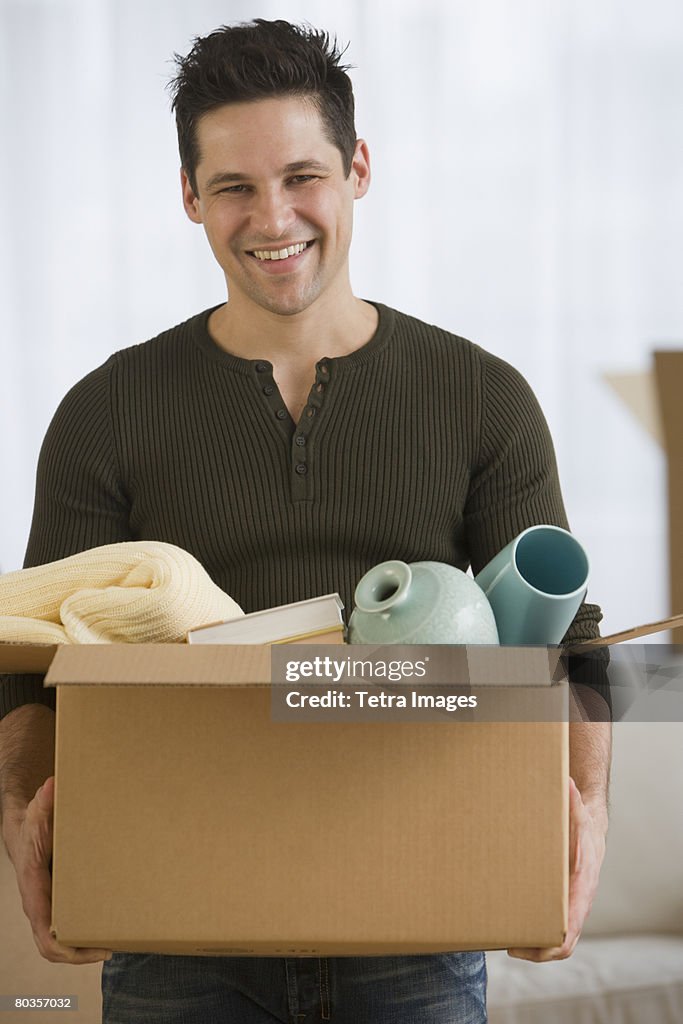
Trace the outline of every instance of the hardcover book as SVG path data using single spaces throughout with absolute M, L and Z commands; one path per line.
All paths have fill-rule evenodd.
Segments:
M 340 596 L 335 593 L 255 612 L 229 621 L 196 628 L 187 633 L 187 643 L 226 644 L 264 644 L 308 642 L 345 643 L 343 605 Z

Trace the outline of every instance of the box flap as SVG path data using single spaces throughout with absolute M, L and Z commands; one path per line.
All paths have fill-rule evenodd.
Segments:
M 562 667 L 560 660 L 565 651 L 560 647 L 547 647 L 543 645 L 523 646 L 510 646 L 476 645 L 466 646 L 467 655 L 468 681 L 470 686 L 522 687 L 526 689 L 539 686 L 545 688 L 558 681 L 558 672 Z
M 45 685 L 149 685 L 158 684 L 263 686 L 272 683 L 272 655 L 282 653 L 269 645 L 241 644 L 191 645 L 179 644 L 107 644 L 65 645 L 56 652 L 45 680 Z M 469 684 L 479 686 L 489 685 L 515 687 L 548 686 L 556 675 L 562 648 L 469 645 L 460 649 L 464 658 L 462 669 L 469 672 Z M 450 662 L 455 649 L 450 645 L 436 645 L 432 650 L 433 667 L 438 678 L 438 666 L 443 663 L 445 680 L 452 678 Z M 367 647 L 355 647 L 348 650 L 361 656 Z M 284 684 L 285 680 L 276 676 L 274 682 Z
M 608 646 L 645 636 L 652 635 L 666 630 L 683 626 L 683 612 L 668 618 L 630 628 L 607 636 L 581 642 L 567 647 L 565 653 L 579 653 L 585 649 Z
M 629 409 L 641 425 L 650 435 L 654 439 L 664 447 L 665 443 L 661 412 L 660 410 L 654 373 L 649 370 L 644 372 L 622 373 L 604 373 L 603 378 Z
M 46 644 L 26 644 L 7 642 L 1 642 L 0 647 L 0 673 L 37 673 L 41 674 L 47 671 L 57 649 L 58 645 Z
M 72 684 L 108 684 L 265 685 L 271 683 L 271 647 L 262 645 L 111 644 L 75 645 L 49 645 L 15 644 L 4 642 L 0 644 L 0 674 L 46 674 L 45 686 Z M 511 648 L 466 648 L 471 685 L 499 684 L 502 674 L 508 687 L 517 684 L 529 686 L 529 679 L 541 679 L 539 657 L 549 671 L 546 684 L 555 678 L 558 656 L 611 645 L 683 626 L 683 613 L 668 618 L 562 648 L 515 648 L 515 658 L 510 657 Z M 443 657 L 449 654 L 444 644 Z M 439 661 L 435 650 L 434 661 Z
M 45 686 L 72 684 L 128 685 L 133 684 L 228 685 L 259 685 L 270 684 L 271 672 L 271 648 L 258 645 L 194 645 L 179 644 L 147 644 L 73 645 L 65 646 L 57 651 L 45 680 Z

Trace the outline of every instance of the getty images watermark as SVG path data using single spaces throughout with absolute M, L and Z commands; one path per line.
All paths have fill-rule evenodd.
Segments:
M 612 648 L 595 648 L 591 653 L 568 659 L 560 647 L 530 646 L 526 647 L 426 645 L 359 646 L 345 645 L 276 645 L 272 647 L 271 688 L 273 719 L 280 721 L 320 721 L 561 722 L 576 718 L 642 721 L 683 721 L 683 646 L 623 644 Z
M 544 647 L 507 649 L 501 647 L 433 645 L 351 646 L 277 645 L 272 648 L 272 714 L 277 721 L 442 721 L 447 720 L 494 721 L 553 721 L 566 719 L 566 688 L 558 651 Z

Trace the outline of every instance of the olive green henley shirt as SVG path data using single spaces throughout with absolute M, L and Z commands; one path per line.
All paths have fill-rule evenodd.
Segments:
M 365 346 L 343 357 L 320 359 L 302 417 L 295 425 L 282 400 L 269 361 L 234 357 L 208 335 L 209 309 L 147 342 L 117 352 L 66 394 L 50 426 L 40 455 L 34 514 L 25 566 L 47 563 L 88 548 L 121 541 L 152 539 L 176 544 L 192 553 L 214 579 L 246 612 L 338 591 L 350 616 L 355 586 L 368 568 L 387 559 L 443 561 L 475 572 L 524 528 L 541 522 L 567 527 L 552 444 L 544 417 L 528 384 L 514 368 L 473 343 L 377 303 L 378 330 Z M 2 712 L 27 701 L 54 702 L 35 678 L 10 677 L 2 688 Z M 574 640 L 597 636 L 600 613 L 595 605 L 583 605 L 567 635 Z

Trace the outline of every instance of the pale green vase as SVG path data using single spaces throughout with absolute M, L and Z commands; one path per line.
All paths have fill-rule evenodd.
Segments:
M 493 612 L 485 595 L 474 579 L 458 569 L 445 563 L 427 561 L 410 564 L 396 560 L 379 564 L 368 571 L 359 582 L 355 591 L 355 607 L 349 621 L 349 642 L 356 644 L 498 644 L 498 635 Z

